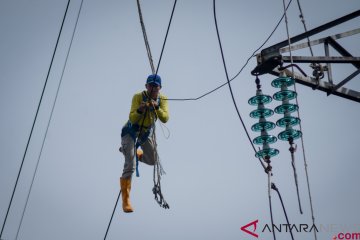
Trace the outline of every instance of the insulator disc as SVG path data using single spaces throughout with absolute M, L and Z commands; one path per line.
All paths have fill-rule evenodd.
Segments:
M 300 123 L 300 119 L 296 117 L 288 116 L 286 117 L 284 117 L 280 119 L 276 122 L 276 125 L 280 127 L 295 126 L 299 124 Z
M 274 110 L 277 114 L 291 113 L 297 111 L 298 109 L 298 105 L 294 104 L 286 103 L 288 104 L 283 104 L 276 107 Z
M 286 100 L 290 100 L 294 99 L 297 95 L 297 93 L 291 90 L 284 90 L 280 91 L 274 94 L 273 97 L 275 100 L 280 101 Z
M 276 142 L 277 140 L 277 138 L 275 136 L 271 135 L 261 135 L 263 136 L 259 136 L 254 139 L 253 138 L 253 143 L 259 145 L 264 144 L 262 143 L 266 143 L 271 144 Z
M 281 140 L 286 141 L 288 141 L 291 136 L 293 139 L 294 140 L 300 138 L 302 136 L 302 132 L 298 130 L 293 129 L 290 129 L 283 131 L 278 134 L 278 138 Z
M 255 124 L 251 127 L 252 131 L 259 132 L 263 130 L 270 130 L 274 129 L 276 125 L 272 122 L 266 121 L 264 122 L 259 122 Z
M 272 100 L 271 96 L 267 95 L 256 95 L 258 96 L 254 96 L 249 99 L 248 102 L 251 105 L 257 105 L 261 103 L 266 104 L 271 102 Z
M 250 113 L 250 117 L 254 118 L 258 118 L 262 117 L 266 118 L 272 116 L 274 114 L 273 110 L 265 108 L 261 109 L 258 109 L 254 110 Z
M 290 77 L 280 77 L 275 79 L 274 79 L 271 84 L 273 87 L 277 88 L 281 88 L 283 85 L 290 86 L 294 84 L 294 79 Z
M 279 150 L 272 148 L 267 148 L 269 149 L 264 149 L 257 152 L 255 155 L 257 158 L 265 158 L 266 156 L 273 157 L 279 154 Z

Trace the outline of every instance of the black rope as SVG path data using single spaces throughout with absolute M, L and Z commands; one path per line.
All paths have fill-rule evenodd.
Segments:
M 222 58 L 224 68 L 227 80 L 227 84 L 229 87 L 230 92 L 235 109 L 245 131 L 249 141 L 250 141 L 251 144 L 253 149 L 254 149 L 255 153 L 257 152 L 249 134 L 249 133 L 246 128 L 245 124 L 242 118 L 236 103 L 234 95 L 232 89 L 228 74 L 226 65 L 220 37 L 217 23 L 216 12 L 216 7 L 215 0 L 213 0 L 213 8 L 215 24 L 217 35 L 218 40 Z M 264 170 L 266 170 L 267 169 L 259 157 L 259 163 L 260 163 Z
M 167 29 L 165 37 L 163 43 L 162 48 L 157 66 L 156 71 L 154 69 L 153 59 L 152 58 L 150 46 L 147 36 L 145 26 L 143 19 L 142 14 L 140 3 L 140 0 L 137 0 L 137 4 L 139 16 L 140 21 L 144 39 L 145 44 L 149 60 L 153 75 L 158 73 L 164 50 L 168 35 L 172 21 L 177 1 L 177 0 L 174 1 L 174 3 L 171 14 Z
M 25 150 L 17 177 L 15 184 L 7 210 L 0 234 L 0 239 L 1 239 L 7 220 L 10 209 L 11 208 L 15 192 L 17 188 L 18 183 L 22 170 L 23 166 L 31 139 L 35 124 L 36 123 L 39 111 L 47 84 L 54 59 L 57 49 L 59 41 L 67 14 L 69 5 L 70 4 L 70 0 L 68 0 L 68 2 L 66 8 L 61 25 L 57 39 L 53 53 L 49 68 L 47 74 L 46 78 L 41 95 L 36 112 L 31 129 L 26 146 Z
M 22 213 L 20 223 L 18 227 L 16 237 L 15 239 L 18 239 L 18 237 L 22 224 L 27 207 L 30 196 L 35 179 L 40 161 L 45 143 L 50 125 L 53 115 L 60 89 L 67 64 L 74 38 L 78 23 L 83 4 L 83 0 L 81 0 L 80 6 L 78 11 L 76 20 L 67 52 L 59 83 L 57 87 L 57 89 L 54 101 L 52 107 L 49 119 L 47 125 L 46 129 L 37 161 L 36 165 L 31 182 L 24 207 Z
M 141 26 L 143 34 L 145 45 L 149 60 L 151 69 L 153 74 L 155 73 L 155 68 L 153 62 L 150 46 L 147 36 L 146 31 L 145 25 L 143 20 L 141 8 L 140 4 L 140 0 L 137 0 L 137 4 L 139 16 Z
M 273 30 L 264 42 L 255 50 L 253 52 L 239 71 L 235 76 L 230 79 L 230 82 L 232 81 L 239 76 L 239 75 L 248 64 L 251 58 L 255 56 L 255 53 L 261 49 L 269 40 L 275 32 L 279 26 L 283 19 L 285 14 L 284 13 Z M 214 92 L 228 84 L 230 84 L 227 82 L 225 82 L 217 87 L 203 94 L 198 97 L 192 98 L 169 98 L 166 100 L 173 101 L 195 101 L 200 99 Z M 288 9 L 292 1 L 293 0 L 290 0 L 286 8 L 287 9 Z
M 280 200 L 284 213 L 288 226 L 290 226 L 290 222 L 289 221 L 285 207 L 280 193 L 278 189 L 273 182 L 271 185 L 271 189 L 275 190 L 278 194 Z M 294 240 L 294 237 L 292 232 L 292 228 L 290 227 L 290 231 L 291 239 Z
M 118 195 L 117 198 L 112 214 L 107 228 L 104 238 L 104 240 L 106 240 L 107 235 L 112 221 L 116 208 L 118 204 L 119 199 L 121 194 L 121 190 L 120 190 Z

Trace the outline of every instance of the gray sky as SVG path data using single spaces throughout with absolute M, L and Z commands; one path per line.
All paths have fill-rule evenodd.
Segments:
M 128 117 L 132 95 L 144 89 L 145 79 L 151 71 L 144 46 L 135 0 L 85 0 L 82 10 L 34 183 L 18 238 L 24 240 L 103 239 L 119 189 L 119 180 L 124 160 L 118 151 L 121 129 Z M 132 203 L 136 212 L 127 215 L 118 207 L 107 239 L 254 239 L 240 230 L 241 226 L 258 219 L 260 239 L 272 239 L 271 233 L 260 233 L 263 224 L 270 224 L 267 190 L 267 177 L 262 170 L 237 116 L 227 86 L 200 100 L 189 102 L 169 102 L 170 120 L 166 125 L 171 133 L 167 140 L 157 124 L 158 149 L 166 174 L 162 179 L 163 192 L 171 210 L 160 209 L 152 195 L 152 167 L 140 165 L 141 178 L 133 178 Z M 4 219 L 49 66 L 67 1 L 26 0 L 1 0 L 0 5 L 0 104 L 1 116 L 0 133 L 0 224 Z M 357 103 L 297 85 L 304 140 L 316 223 L 326 226 L 333 224 L 332 231 L 318 233 L 318 239 L 328 239 L 340 232 L 360 232 L 359 205 L 360 199 L 358 142 L 360 109 Z M 214 25 L 212 1 L 188 1 L 178 1 L 159 73 L 163 80 L 163 93 L 171 98 L 197 97 L 226 81 Z M 234 76 L 252 53 L 268 37 L 283 13 L 283 1 L 226 1 L 217 1 L 217 17 L 229 75 Z M 43 101 L 3 237 L 6 240 L 15 238 L 60 78 L 80 2 L 76 0 L 71 2 Z M 304 214 L 299 214 L 289 151 L 287 142 L 279 141 L 271 146 L 280 149 L 280 155 L 273 159 L 273 180 L 280 190 L 291 222 L 297 224 L 312 224 L 301 143 L 297 139 L 296 161 L 300 192 Z M 159 57 L 172 7 L 173 1 L 142 1 L 142 9 L 155 64 Z M 359 0 L 310 1 L 305 0 L 301 2 L 308 30 L 359 9 Z M 257 121 L 248 115 L 255 108 L 246 103 L 255 93 L 254 77 L 249 73 L 256 65 L 254 57 L 238 78 L 232 82 L 236 100 L 248 130 Z M 290 36 L 303 33 L 296 1 L 292 2 L 288 15 Z M 359 28 L 359 18 L 310 38 L 315 39 Z M 359 35 L 338 41 L 355 56 L 360 56 Z M 353 66 L 342 65 L 334 68 L 333 75 L 337 83 L 356 70 Z M 272 192 L 275 224 L 286 222 L 276 193 Z M 265 47 L 287 39 L 284 21 Z M 263 93 L 271 95 L 278 91 L 269 85 L 274 76 L 262 75 Z M 360 91 L 359 76 L 345 86 Z M 307 233 L 295 233 L 295 239 L 312 239 L 314 235 Z M 322 45 L 313 48 L 317 56 L 325 55 Z M 309 49 L 294 52 L 294 55 L 310 56 Z M 288 233 L 278 233 L 277 239 L 290 239 Z M 306 63 L 301 67 L 310 75 L 311 70 Z M 273 108 L 281 103 L 274 101 L 268 107 Z M 275 122 L 281 116 L 275 115 L 269 119 Z M 276 128 L 271 134 L 277 135 L 282 129 Z M 258 133 L 250 132 L 253 139 Z

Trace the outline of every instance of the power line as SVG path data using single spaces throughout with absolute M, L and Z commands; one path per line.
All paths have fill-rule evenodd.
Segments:
M 71 38 L 65 61 L 59 83 L 57 89 L 55 97 L 46 129 L 39 155 L 37 161 L 35 169 L 30 186 L 26 200 L 25 205 L 23 209 L 21 218 L 20 223 L 18 227 L 16 237 L 15 239 L 18 239 L 18 237 L 22 224 L 27 207 L 30 196 L 34 182 L 36 176 L 42 153 L 45 143 L 47 135 L 49 129 L 53 114 L 56 104 L 59 92 L 62 82 L 64 74 L 67 64 L 74 37 L 77 27 L 79 19 L 83 4 L 83 0 L 81 0 L 81 3 L 78 12 L 73 32 Z
M 221 41 L 219 33 L 216 15 L 216 7 L 215 0 L 213 0 L 213 6 L 214 18 L 217 36 L 219 44 L 222 60 L 226 76 L 227 82 L 227 84 L 229 87 L 230 92 L 232 100 L 238 116 L 241 122 L 249 141 L 250 141 L 251 145 L 255 152 L 256 153 L 257 152 L 249 134 L 246 127 L 244 122 L 239 111 L 234 95 L 232 89 L 227 69 Z M 260 163 L 265 171 L 266 168 L 259 157 L 258 158 Z
M 18 173 L 9 204 L 7 210 L 0 234 L 0 239 L 1 239 L 7 220 L 10 209 L 11 208 L 15 192 L 17 188 L 18 183 L 22 170 L 23 166 L 31 139 L 35 124 L 36 123 L 39 111 L 47 84 L 52 67 L 54 59 L 57 49 L 59 41 L 67 14 L 69 5 L 70 4 L 70 0 L 68 0 L 68 2 L 66 8 L 61 25 L 57 39 L 49 67 L 48 70 L 46 78 L 42 91 L 41 96 L 39 101 L 34 119 L 32 125 L 31 129 L 26 146 L 22 160 Z
M 252 57 L 254 57 L 256 52 L 260 50 L 269 40 L 275 32 L 284 18 L 285 14 L 284 13 L 270 34 L 262 44 L 255 50 L 253 52 L 249 57 L 236 75 L 230 79 L 230 83 L 232 81 L 239 76 L 239 75 L 248 64 Z M 214 92 L 228 84 L 228 82 L 225 82 L 217 87 L 203 94 L 198 97 L 192 98 L 169 98 L 166 100 L 173 101 L 195 101 L 200 99 Z M 286 8 L 287 9 L 288 9 L 292 1 L 293 0 L 290 0 Z
M 168 25 L 165 37 L 162 48 L 161 52 L 157 66 L 157 68 L 155 74 L 157 74 L 159 70 L 160 65 L 163 53 L 167 39 L 170 27 L 172 20 L 176 5 L 177 1 L 178 0 L 175 0 L 174 3 L 172 11 Z
M 118 204 L 119 199 L 121 194 L 121 190 L 120 190 L 117 197 L 117 200 L 116 200 L 114 208 L 109 222 L 108 225 L 104 238 L 104 240 L 106 240 L 106 238 L 108 234 L 109 229 L 114 215 L 116 208 Z
M 227 70 L 224 54 L 223 52 L 221 40 L 218 28 L 217 20 L 216 15 L 216 6 L 215 1 L 217 0 L 213 0 L 213 6 L 214 18 L 217 36 L 219 44 L 222 60 L 227 80 L 227 84 L 228 84 L 233 103 L 236 110 L 238 116 L 240 120 L 248 138 L 256 154 L 256 150 L 248 132 L 245 125 L 238 108 L 235 100 L 231 85 Z M 271 175 L 270 160 L 268 163 L 268 168 L 266 168 L 260 158 L 258 158 L 259 161 L 268 176 L 268 192 L 269 204 L 271 221 L 272 227 L 272 231 L 274 240 L 276 240 L 276 237 L 274 229 L 273 213 L 272 208 L 271 195 L 270 191 L 271 193 L 270 179 Z M 284 14 L 286 17 L 285 13 Z

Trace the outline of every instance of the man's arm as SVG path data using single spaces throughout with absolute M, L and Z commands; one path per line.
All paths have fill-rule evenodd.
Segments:
M 162 95 L 159 97 L 161 98 L 160 103 L 159 109 L 156 110 L 157 115 L 159 118 L 161 122 L 165 123 L 169 120 L 168 105 L 168 101 L 166 96 Z
M 138 122 L 140 119 L 143 113 L 144 112 L 139 111 L 140 107 L 142 103 L 142 95 L 140 94 L 135 94 L 132 99 L 131 109 L 130 111 L 129 118 L 130 122 L 134 124 Z

